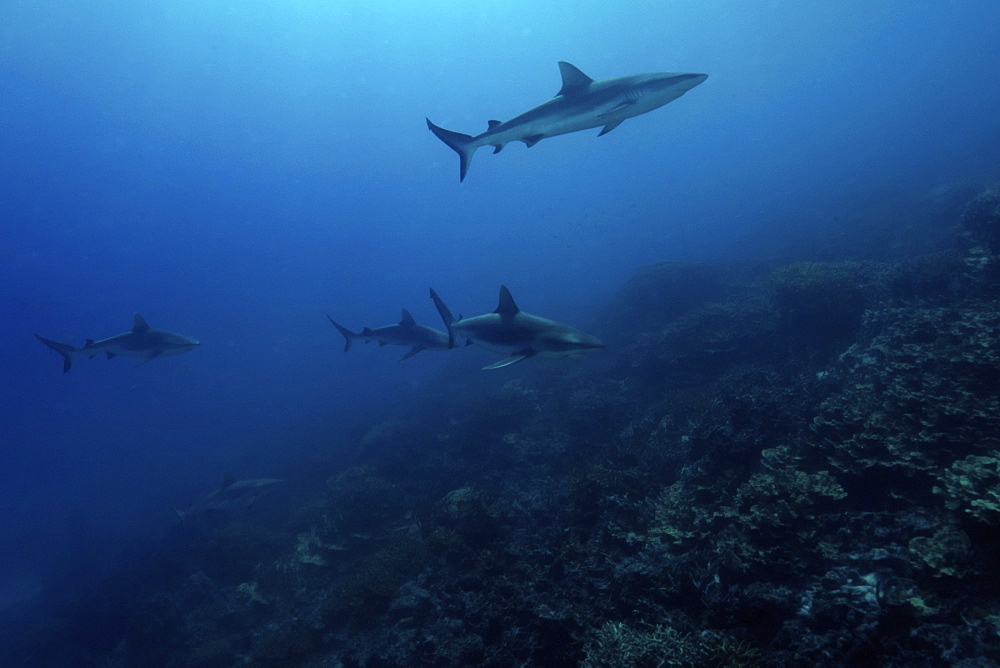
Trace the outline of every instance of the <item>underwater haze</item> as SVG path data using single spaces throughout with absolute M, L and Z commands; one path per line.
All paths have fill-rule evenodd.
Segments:
M 238 479 L 279 478 L 306 496 L 356 453 L 357 430 L 457 376 L 488 391 L 530 371 L 560 375 L 579 368 L 598 369 L 614 347 L 562 361 L 526 360 L 505 370 L 479 371 L 500 357 L 486 350 L 424 351 L 400 363 L 407 348 L 354 342 L 349 351 L 326 315 L 353 331 L 397 323 L 405 307 L 420 324 L 445 329 L 427 291 L 432 286 L 458 315 L 492 312 L 503 283 L 522 309 L 605 336 L 609 304 L 640 267 L 663 261 L 765 263 L 785 250 L 828 238 L 832 246 L 903 216 L 926 219 L 942 198 L 990 184 L 1000 177 L 1000 4 L 983 0 L 888 2 L 571 1 L 275 1 L 155 0 L 147 2 L 4 0 L 0 12 L 0 343 L 5 353 L 0 391 L 0 611 L 66 593 L 69 579 L 82 591 L 132 550 L 178 528 L 175 511 L 216 490 L 225 473 Z M 458 156 L 428 130 L 425 118 L 448 130 L 474 135 L 546 101 L 561 88 L 558 61 L 570 62 L 595 80 L 649 72 L 706 73 L 708 80 L 661 108 L 628 120 L 604 137 L 595 129 L 479 153 L 460 184 Z M 152 326 L 192 337 L 201 344 L 187 353 L 150 359 L 80 355 L 64 375 L 61 358 L 32 335 L 77 346 L 128 331 L 137 312 Z M 629 341 L 633 323 L 616 321 L 612 341 Z

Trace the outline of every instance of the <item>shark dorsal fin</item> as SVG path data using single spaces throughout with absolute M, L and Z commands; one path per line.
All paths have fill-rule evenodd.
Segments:
M 562 79 L 562 86 L 557 95 L 569 95 L 586 88 L 594 81 L 579 69 L 573 65 L 564 61 L 559 61 L 559 66 Z
M 407 309 L 403 308 L 402 313 L 401 319 L 399 324 L 402 326 L 415 326 L 416 324 L 415 320 L 412 316 Z
M 498 120 L 489 120 L 488 123 L 488 131 L 494 129 L 498 126 L 502 124 L 502 122 Z
M 232 485 L 236 480 L 232 474 L 226 473 L 223 477 L 220 489 L 225 489 Z
M 510 319 L 517 315 L 519 310 L 515 303 L 509 290 L 505 285 L 501 285 L 499 299 L 499 303 L 497 308 L 494 312 L 502 317 L 502 319 Z
M 132 331 L 135 333 L 143 333 L 151 329 L 144 319 L 139 313 L 135 313 L 133 317 L 133 324 Z

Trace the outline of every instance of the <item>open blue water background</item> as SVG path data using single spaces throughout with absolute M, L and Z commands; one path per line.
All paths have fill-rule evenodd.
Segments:
M 5 0 L 0 6 L 0 544 L 0 604 L 38 590 L 84 543 L 113 551 L 172 523 L 172 510 L 210 491 L 226 471 L 243 478 L 278 475 L 318 444 L 335 451 L 338 434 L 375 407 L 382 411 L 444 373 L 445 354 L 427 352 L 398 364 L 403 350 L 358 346 L 347 354 L 324 312 L 353 328 L 393 323 L 405 305 L 421 323 L 441 326 L 426 292 L 433 285 L 458 314 L 492 311 L 502 282 L 526 310 L 585 327 L 638 267 L 659 260 L 759 256 L 769 248 L 841 225 L 878 225 L 851 214 L 887 193 L 916 202 L 953 186 L 996 179 L 1000 133 L 1000 3 L 983 0 L 882 2 L 670 2 L 276 1 L 153 0 L 146 2 Z M 480 150 L 463 185 L 458 183 L 458 157 L 425 129 L 424 116 L 447 129 L 475 134 L 556 94 L 559 60 L 568 60 L 596 79 L 650 71 L 706 72 L 710 79 L 680 99 L 596 139 L 596 130 L 546 140 L 529 151 L 517 143 L 496 157 Z M 76 345 L 126 331 L 136 310 L 153 325 L 199 338 L 200 349 L 132 369 L 132 360 L 82 359 L 63 377 L 60 358 L 36 341 L 31 332 Z M 489 363 L 495 356 L 472 349 L 466 353 Z

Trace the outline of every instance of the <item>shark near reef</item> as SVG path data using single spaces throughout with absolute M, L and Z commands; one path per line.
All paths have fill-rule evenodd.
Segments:
M 282 483 L 284 480 L 267 478 L 238 480 L 227 474 L 223 479 L 220 488 L 201 499 L 193 503 L 185 510 L 173 509 L 181 520 L 191 517 L 211 514 L 220 511 L 248 508 L 252 506 L 258 495 Z
M 554 98 L 507 121 L 490 120 L 486 131 L 479 135 L 471 136 L 447 130 L 426 119 L 428 128 L 460 156 L 460 182 L 464 180 L 475 151 L 482 146 L 494 146 L 494 153 L 499 153 L 508 142 L 521 141 L 529 148 L 546 138 L 592 128 L 603 127 L 598 136 L 606 134 L 628 119 L 654 110 L 678 98 L 707 79 L 709 75 L 697 73 L 648 73 L 595 81 L 569 62 L 558 62 L 563 85 Z
M 345 339 L 344 351 L 348 352 L 354 339 L 362 339 L 367 343 L 371 341 L 377 341 L 379 346 L 390 345 L 409 346 L 410 350 L 398 361 L 403 361 L 424 350 L 447 350 L 449 346 L 449 336 L 443 332 L 417 323 L 410 313 L 403 308 L 400 323 L 374 328 L 365 327 L 359 332 L 353 332 L 343 327 L 327 315 L 329 320 L 339 331 Z
M 461 336 L 471 343 L 507 355 L 504 359 L 484 367 L 483 370 L 502 368 L 531 357 L 553 357 L 562 358 L 582 355 L 592 350 L 606 347 L 599 339 L 570 326 L 551 320 L 523 312 L 517 307 L 507 287 L 501 285 L 498 308 L 493 312 L 473 317 L 456 319 L 440 297 L 432 288 L 429 293 L 448 329 L 450 346 L 454 348 L 456 335 Z

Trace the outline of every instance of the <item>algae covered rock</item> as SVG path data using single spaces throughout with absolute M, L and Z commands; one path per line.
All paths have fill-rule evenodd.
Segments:
M 839 339 L 857 330 L 860 324 L 864 305 L 863 296 L 855 278 L 842 268 L 829 264 L 813 262 L 798 262 L 777 269 L 772 273 L 769 286 L 772 303 L 779 314 L 780 327 L 785 336 L 795 338 L 801 337 L 813 343 Z
M 961 220 L 961 226 L 973 243 L 985 245 L 993 254 L 1000 253 L 1000 188 L 995 187 L 984 191 L 970 201 Z
M 941 485 L 934 488 L 935 493 L 945 497 L 945 503 L 948 508 L 954 510 L 960 509 L 978 521 L 994 526 L 1000 525 L 1000 459 L 996 456 L 981 456 L 971 455 L 961 460 L 957 461 L 941 475 Z

